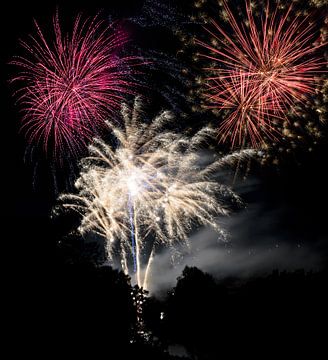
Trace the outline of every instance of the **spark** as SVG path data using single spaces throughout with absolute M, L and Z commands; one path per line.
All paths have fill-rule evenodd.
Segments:
M 215 175 L 223 168 L 253 155 L 253 150 L 245 150 L 233 153 L 223 157 L 207 160 L 205 164 L 199 149 L 217 132 L 207 127 L 202 129 L 192 136 L 181 134 L 165 129 L 165 126 L 173 122 L 175 117 L 168 111 L 161 112 L 151 123 L 142 122 L 142 105 L 140 99 L 136 99 L 132 112 L 123 104 L 122 113 L 124 126 L 120 127 L 107 123 L 118 144 L 114 148 L 98 138 L 89 148 L 91 155 L 82 160 L 80 176 L 76 182 L 77 194 L 64 194 L 60 196 L 60 208 L 76 211 L 81 217 L 80 234 L 95 233 L 106 239 L 108 259 L 113 261 L 118 253 L 125 272 L 128 273 L 132 255 L 136 281 L 139 286 L 148 287 L 148 280 L 155 250 L 157 245 L 172 246 L 178 241 L 188 244 L 188 235 L 197 226 L 208 225 L 222 235 L 225 233 L 217 221 L 217 216 L 229 214 L 228 200 L 241 204 L 241 200 L 229 187 L 218 182 Z M 148 249 L 148 255 L 144 271 L 142 261 Z

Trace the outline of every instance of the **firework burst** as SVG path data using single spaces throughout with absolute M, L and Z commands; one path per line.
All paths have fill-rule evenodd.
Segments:
M 104 127 L 104 120 L 119 108 L 122 100 L 127 93 L 133 93 L 134 82 L 129 78 L 132 72 L 131 66 L 137 64 L 136 57 L 120 56 L 120 50 L 127 41 L 127 35 L 121 30 L 109 26 L 97 17 L 83 20 L 80 15 L 75 20 L 72 33 L 67 35 L 62 32 L 57 12 L 53 19 L 54 39 L 48 39 L 35 21 L 36 35 L 30 36 L 29 40 L 21 42 L 28 56 L 17 57 L 11 62 L 21 70 L 18 75 L 11 80 L 23 85 L 17 92 L 19 102 L 24 113 L 22 128 L 31 144 L 41 143 L 48 154 L 51 148 L 56 159 L 68 154 L 76 155 L 100 129 Z
M 129 270 L 129 259 L 133 259 L 133 266 L 138 285 L 147 287 L 147 279 L 156 244 L 170 245 L 179 240 L 187 242 L 190 231 L 197 225 L 207 225 L 222 233 L 221 227 L 217 224 L 216 216 L 225 215 L 229 212 L 228 200 L 240 202 L 238 196 L 227 186 L 218 183 L 214 176 L 224 165 L 230 165 L 252 155 L 252 150 L 237 152 L 218 159 L 204 160 L 199 152 L 200 148 L 215 132 L 209 128 L 203 128 L 191 137 L 163 130 L 165 125 L 172 122 L 173 118 L 169 112 L 163 112 L 149 124 L 141 122 L 140 102 L 136 101 L 133 111 L 129 111 L 125 105 L 122 109 L 125 127 L 115 127 L 109 125 L 118 143 L 114 149 L 100 139 L 90 146 L 90 156 L 83 160 L 80 176 L 76 183 L 78 194 L 66 194 L 61 196 L 61 208 L 71 209 L 79 213 L 82 218 L 79 230 L 82 234 L 93 232 L 106 239 L 108 256 L 112 261 L 118 253 L 122 267 L 127 274 Z M 142 275 L 142 259 L 147 251 L 149 255 Z
M 232 147 L 242 144 L 244 147 L 246 138 L 249 138 L 252 146 L 255 147 L 262 141 L 262 136 L 266 135 L 271 138 L 276 138 L 277 132 L 273 124 L 274 120 L 280 120 L 281 117 L 270 112 L 269 109 L 275 108 L 271 98 L 265 94 L 259 95 L 258 88 L 254 87 L 247 77 L 243 73 L 228 80 L 223 79 L 219 82 L 214 80 L 210 88 L 211 95 L 208 96 L 211 103 L 216 103 L 211 107 L 220 109 L 224 111 L 226 116 L 218 128 L 223 142 L 230 140 Z
M 215 21 L 211 19 L 211 28 L 206 29 L 213 39 L 211 44 L 198 40 L 198 44 L 211 52 L 203 56 L 212 62 L 212 66 L 205 68 L 211 75 L 206 78 L 210 93 L 206 96 L 211 100 L 211 107 L 225 111 L 228 115 L 220 128 L 221 139 L 225 141 L 229 139 L 233 146 L 242 145 L 245 139 L 250 140 L 253 146 L 263 146 L 265 139 L 276 139 L 278 132 L 273 123 L 282 124 L 288 117 L 288 113 L 294 113 L 296 107 L 305 104 L 311 94 L 315 93 L 325 61 L 317 55 L 319 48 L 324 45 L 315 36 L 315 24 L 311 23 L 309 15 L 302 19 L 296 16 L 291 18 L 292 5 L 282 12 L 278 10 L 278 6 L 272 11 L 269 5 L 269 1 L 264 9 L 264 15 L 259 19 L 255 19 L 251 1 L 246 1 L 246 18 L 245 22 L 239 22 L 225 1 L 223 1 L 224 13 L 230 30 L 226 30 Z M 252 108 L 251 115 L 245 116 L 245 102 Z M 229 98 L 233 99 L 234 105 L 232 107 Z M 240 103 L 235 103 L 238 98 Z

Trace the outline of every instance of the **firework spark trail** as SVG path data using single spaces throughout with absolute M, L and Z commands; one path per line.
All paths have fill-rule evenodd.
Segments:
M 149 283 L 148 285 L 150 271 L 153 261 L 155 254 L 154 247 L 153 245 L 149 258 L 144 275 L 144 281 L 142 286 L 144 289 L 148 289 Z
M 183 11 L 176 6 L 178 4 L 168 3 L 169 2 L 163 3 L 162 1 L 154 0 L 145 0 L 142 7 L 141 12 L 139 15 L 129 18 L 129 22 L 130 21 L 140 26 L 145 28 L 150 27 L 159 26 L 168 28 L 170 31 L 179 28 L 183 25 L 194 23 Z
M 18 67 L 20 72 L 11 81 L 19 83 L 20 88 L 16 93 L 24 114 L 21 128 L 25 133 L 30 143 L 42 143 L 46 152 L 53 151 L 54 157 L 58 158 L 68 151 L 72 155 L 76 155 L 105 125 L 105 120 L 118 109 L 126 94 L 135 92 L 134 87 L 135 83 L 130 79 L 133 72 L 132 67 L 138 63 L 137 58 L 132 56 L 120 56 L 120 51 L 128 40 L 124 31 L 107 25 L 97 16 L 91 19 L 87 18 L 83 20 L 81 16 L 77 16 L 71 34 L 63 34 L 57 11 L 53 19 L 54 39 L 46 37 L 36 22 L 36 35 L 30 35 L 29 41 L 20 41 L 27 55 L 15 57 L 12 63 Z
M 134 215 L 134 209 L 132 204 L 131 195 L 130 193 L 129 195 L 128 204 L 129 216 L 131 232 L 132 246 L 133 265 L 133 269 L 135 273 L 137 270 L 136 248 L 135 239 L 135 234 Z
M 208 95 L 209 101 L 215 104 L 209 106 L 215 108 L 227 111 L 229 113 L 219 126 L 219 132 L 224 143 L 229 137 L 233 146 L 244 144 L 248 136 L 252 146 L 256 147 L 261 143 L 263 134 L 269 138 L 276 140 L 278 135 L 273 125 L 273 121 L 277 119 L 281 121 L 282 117 L 274 114 L 275 105 L 268 95 L 258 91 L 258 88 L 254 86 L 247 75 L 239 74 L 237 80 L 237 76 L 233 76 L 230 80 L 223 79 L 219 82 L 214 79 L 214 85 L 210 86 L 210 90 L 211 94 Z
M 215 133 L 211 128 L 203 128 L 192 137 L 165 130 L 165 126 L 175 120 L 169 112 L 163 112 L 150 123 L 142 122 L 141 103 L 138 99 L 132 111 L 123 105 L 122 112 L 125 127 L 118 127 L 108 124 L 119 144 L 114 149 L 101 140 L 96 140 L 95 144 L 90 146 L 90 156 L 82 160 L 82 167 L 80 176 L 76 183 L 78 194 L 65 194 L 60 197 L 61 208 L 77 211 L 82 218 L 79 230 L 82 234 L 90 232 L 95 233 L 106 239 L 108 257 L 111 261 L 119 254 L 122 264 L 127 264 L 132 253 L 137 284 L 146 286 L 150 272 L 150 267 L 157 244 L 171 245 L 178 241 L 188 243 L 188 234 L 197 225 L 210 226 L 223 235 L 223 231 L 215 219 L 220 215 L 229 214 L 229 202 L 240 203 L 239 197 L 227 186 L 218 183 L 215 176 L 219 170 L 228 165 L 232 165 L 240 159 L 248 158 L 254 154 L 253 149 L 234 153 L 218 159 L 206 159 L 206 164 L 199 151 Z M 142 279 L 142 260 L 146 258 L 145 272 Z M 150 256 L 144 256 L 150 252 Z
M 190 108 L 190 104 L 185 104 L 187 99 L 186 94 L 190 89 L 190 81 L 184 72 L 187 66 L 185 63 L 173 56 L 157 50 L 152 50 L 138 49 L 147 65 L 145 68 L 146 70 L 142 80 L 138 79 L 142 87 L 152 92 L 157 98 L 162 99 L 172 109 L 177 112 L 186 111 L 185 106 Z
M 324 44 L 315 39 L 315 23 L 310 23 L 310 14 L 302 19 L 295 16 L 294 20 L 289 20 L 292 9 L 292 4 L 284 13 L 280 13 L 277 6 L 272 12 L 268 1 L 263 15 L 259 23 L 254 17 L 250 2 L 246 0 L 246 18 L 247 26 L 237 20 L 227 3 L 223 0 L 223 5 L 230 31 L 226 31 L 215 20 L 210 21 L 213 29 L 206 29 L 213 39 L 212 45 L 197 40 L 197 44 L 208 50 L 213 54 L 203 54 L 202 56 L 218 64 L 207 68 L 206 71 L 213 74 L 206 79 L 209 85 L 209 97 L 212 101 L 211 106 L 229 112 L 231 108 L 229 97 L 240 100 L 239 116 L 236 115 L 238 110 L 232 110 L 230 116 L 220 128 L 221 138 L 224 142 L 230 138 L 233 146 L 241 145 L 244 135 L 240 135 L 240 120 L 243 116 L 243 105 L 246 99 L 249 105 L 257 109 L 252 115 L 247 117 L 247 121 L 242 127 L 251 140 L 252 145 L 257 144 L 262 147 L 265 137 L 274 138 L 276 129 L 272 124 L 272 120 L 286 120 L 286 113 L 292 112 L 296 105 L 304 103 L 308 96 L 315 92 L 315 86 L 323 67 L 326 62 L 316 53 Z

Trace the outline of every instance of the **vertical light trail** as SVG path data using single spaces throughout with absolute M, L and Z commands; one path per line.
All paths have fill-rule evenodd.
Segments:
M 133 272 L 135 273 L 136 279 L 136 280 L 139 287 L 141 283 L 140 274 L 140 262 L 139 258 L 140 254 L 138 242 L 137 224 L 137 220 L 136 218 L 134 202 L 132 198 L 131 192 L 129 192 L 128 197 L 128 205 L 129 217 L 130 225 L 131 243 L 132 247 L 133 265 Z
M 136 273 L 137 283 L 140 288 L 141 286 L 140 265 L 140 252 L 138 234 L 138 230 L 136 213 L 134 207 L 134 203 L 133 205 L 134 223 L 134 237 L 135 247 L 136 265 L 136 269 L 137 269 Z
M 144 289 L 147 289 L 148 287 L 148 279 L 150 271 L 151 266 L 153 261 L 154 255 L 154 247 L 153 245 L 148 261 L 144 277 L 143 286 Z
M 134 208 L 133 203 L 131 198 L 131 194 L 129 191 L 128 198 L 128 204 L 129 216 L 130 224 L 131 240 L 132 246 L 133 266 L 133 270 L 135 274 L 137 271 L 136 249 L 135 242 L 135 231 L 134 212 Z

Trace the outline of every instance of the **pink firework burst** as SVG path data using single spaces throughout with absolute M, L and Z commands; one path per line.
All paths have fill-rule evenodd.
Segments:
M 134 93 L 135 83 L 131 80 L 132 66 L 137 64 L 137 57 L 120 56 L 119 52 L 127 40 L 127 35 L 121 30 L 115 30 L 106 24 L 97 16 L 92 19 L 88 18 L 84 20 L 79 15 L 75 20 L 72 33 L 67 35 L 62 33 L 57 12 L 53 19 L 54 37 L 52 41 L 48 41 L 35 21 L 37 31 L 36 36 L 30 36 L 29 41 L 22 41 L 21 43 L 29 56 L 17 57 L 11 63 L 19 67 L 20 71 L 12 80 L 24 84 L 17 92 L 19 102 L 22 106 L 24 114 L 21 127 L 31 144 L 41 143 L 48 154 L 51 148 L 55 158 L 61 158 L 68 153 L 72 155 L 77 155 L 94 135 L 105 125 L 105 121 L 118 109 L 125 95 L 129 93 Z
M 212 19 L 213 30 L 206 29 L 213 38 L 213 45 L 198 41 L 199 45 L 209 50 L 211 54 L 203 56 L 218 64 L 205 69 L 213 75 L 206 79 L 211 93 L 209 97 L 212 101 L 211 107 L 231 112 L 220 127 L 221 139 L 230 140 L 233 146 L 240 145 L 245 142 L 245 137 L 249 137 L 253 146 L 262 146 L 265 137 L 272 138 L 279 134 L 273 123 L 286 120 L 286 113 L 292 111 L 298 105 L 305 102 L 309 95 L 313 94 L 324 62 L 321 57 L 316 56 L 317 51 L 322 45 L 315 37 L 315 25 L 310 23 L 309 15 L 301 19 L 296 17 L 290 20 L 292 16 L 292 5 L 282 14 L 276 8 L 270 12 L 269 1 L 264 11 L 264 16 L 257 22 L 254 17 L 251 3 L 246 1 L 246 14 L 245 24 L 238 22 L 225 1 L 223 1 L 226 16 L 230 29 L 228 33 Z M 236 101 L 240 100 L 239 106 L 231 107 L 231 103 Z M 247 102 L 247 116 L 243 113 Z

